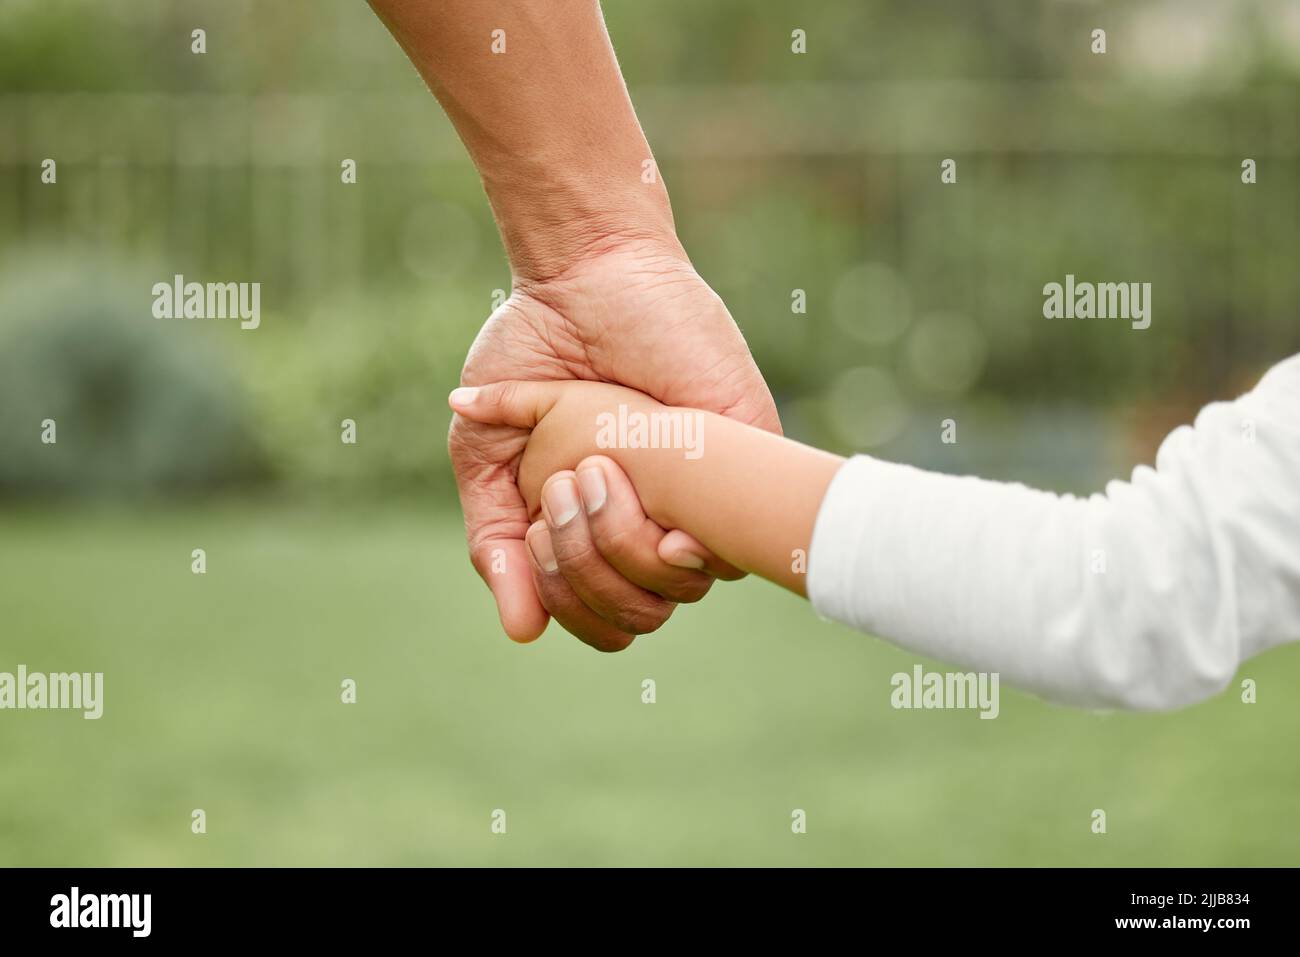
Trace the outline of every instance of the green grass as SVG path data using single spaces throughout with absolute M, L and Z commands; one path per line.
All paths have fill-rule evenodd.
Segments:
M 803 603 L 759 581 L 723 586 L 623 655 L 599 655 L 554 629 L 532 646 L 514 646 L 500 635 L 489 597 L 467 564 L 458 514 L 433 509 L 229 506 L 200 509 L 20 512 L 0 517 L 0 669 L 104 671 L 105 715 L 97 722 L 70 712 L 0 711 L 0 865 L 987 864 L 1300 865 L 1297 828 L 1300 653 L 1284 647 L 1242 669 L 1259 684 L 1259 704 L 1242 705 L 1235 690 L 1199 707 L 1172 715 L 1103 715 L 1059 709 L 1003 689 L 1000 718 L 980 721 L 974 712 L 894 711 L 889 705 L 890 675 L 911 668 L 915 657 L 816 618 Z M 190 551 L 207 549 L 208 574 L 190 574 Z M 358 681 L 358 704 L 339 702 L 344 677 Z M 1093 808 L 1108 812 L 1108 834 L 1090 833 Z M 208 834 L 190 833 L 193 808 L 207 811 Z M 793 808 L 808 812 L 808 834 L 791 834 Z M 641 680 L 657 681 L 657 704 L 641 704 Z M 508 834 L 490 833 L 490 814 L 506 809 Z

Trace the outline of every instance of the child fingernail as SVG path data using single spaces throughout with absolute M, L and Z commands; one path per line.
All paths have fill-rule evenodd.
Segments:
M 565 477 L 552 481 L 547 487 L 543 497 L 548 515 L 550 525 L 555 528 L 563 527 L 577 515 L 580 508 L 576 484 L 569 478 Z
M 479 390 L 474 387 L 458 387 L 451 392 L 449 396 L 449 402 L 453 408 L 462 407 L 467 407 L 473 404 Z
M 587 514 L 593 514 L 601 508 L 606 500 L 607 493 L 605 481 L 602 469 L 598 467 L 589 467 L 578 472 L 577 477 Z
M 667 560 L 669 564 L 679 567 L 695 570 L 702 569 L 705 565 L 705 560 L 700 556 L 688 551 L 682 550 L 676 552 Z
M 554 553 L 549 533 L 544 523 L 536 523 L 529 531 L 526 537 L 528 545 L 536 561 L 543 570 L 549 573 L 556 571 L 558 566 Z

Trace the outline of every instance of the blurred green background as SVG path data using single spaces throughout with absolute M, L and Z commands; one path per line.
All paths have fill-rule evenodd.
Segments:
M 70 712 L 0 712 L 0 864 L 1300 864 L 1295 812 L 1300 659 L 1285 647 L 1246 665 L 1260 703 L 1241 705 L 1236 691 L 1176 715 L 1100 715 L 1057 709 L 1004 689 L 1001 716 L 891 710 L 889 677 L 915 657 L 819 620 L 800 602 L 758 581 L 724 586 L 622 655 L 598 656 L 556 629 L 526 648 L 501 638 L 490 597 L 469 568 L 445 447 L 446 399 L 473 335 L 511 279 L 476 175 L 432 97 L 368 7 L 352 2 L 0 0 L 0 669 L 105 671 L 105 716 L 95 723 Z M 610 31 L 695 264 L 731 307 L 779 401 L 788 433 L 821 446 L 1086 493 L 1152 456 L 1158 439 L 1206 401 L 1242 392 L 1269 364 L 1300 349 L 1297 222 L 1300 217 L 1300 5 L 1289 3 L 659 2 L 605 4 Z M 150 287 L 174 276 L 262 283 L 262 328 L 153 319 Z M 1082 280 L 1152 282 L 1153 325 L 1043 320 L 1041 287 L 1070 271 Z M 958 184 L 939 185 L 939 162 L 957 159 Z M 958 444 L 939 442 L 940 420 L 959 420 Z M 1089 53 L 1092 28 L 1107 29 L 1109 53 Z M 40 444 L 43 418 L 58 420 L 58 445 Z M 808 834 L 790 834 L 791 809 L 807 810 Z M 358 704 L 339 703 L 343 678 L 358 681 Z M 190 834 L 191 809 L 207 811 L 208 834 Z M 341 419 L 357 421 L 358 444 L 339 442 Z M 1092 809 L 1107 810 L 1108 834 L 1089 832 Z M 507 810 L 508 834 L 489 833 L 493 809 Z M 1240 183 L 1245 157 L 1259 163 L 1258 185 Z M 190 574 L 190 553 L 207 550 L 208 574 Z M 342 159 L 357 160 L 357 184 L 339 182 Z M 190 54 L 193 28 L 207 30 L 207 54 Z M 807 31 L 808 53 L 790 53 L 792 29 Z M 806 290 L 807 314 L 791 314 L 791 290 Z M 57 184 L 41 183 L 43 159 L 57 159 Z M 657 681 L 658 702 L 641 704 L 642 679 Z

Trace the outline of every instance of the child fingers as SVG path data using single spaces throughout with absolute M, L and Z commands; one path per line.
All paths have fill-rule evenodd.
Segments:
M 658 544 L 658 556 L 666 563 L 672 566 L 682 568 L 697 568 L 713 578 L 730 581 L 745 577 L 746 573 L 716 556 L 692 536 L 682 530 L 671 530 L 666 533 Z
M 459 414 L 474 421 L 486 424 L 498 424 L 528 429 L 534 428 L 554 404 L 558 397 L 559 384 L 554 382 L 515 380 L 498 382 L 480 386 L 463 386 L 453 390 L 448 397 L 449 406 Z
M 621 630 L 638 635 L 655 631 L 670 616 L 674 608 L 672 603 L 630 581 L 606 561 L 595 545 L 583 510 L 574 471 L 558 472 L 548 480 L 542 490 L 542 507 L 557 567 L 578 597 L 595 613 Z
M 596 650 L 604 652 L 615 652 L 623 650 L 635 640 L 635 636 L 618 628 L 602 618 L 584 604 L 561 574 L 552 549 L 549 531 L 544 521 L 538 521 L 529 528 L 526 539 L 537 594 L 543 606 L 564 629 Z
M 604 456 L 591 456 L 579 463 L 576 474 L 588 526 L 597 551 L 618 572 L 635 584 L 673 602 L 694 602 L 700 600 L 711 587 L 713 580 L 705 571 L 670 565 L 660 557 L 659 545 L 666 532 L 646 515 L 631 481 L 616 463 Z

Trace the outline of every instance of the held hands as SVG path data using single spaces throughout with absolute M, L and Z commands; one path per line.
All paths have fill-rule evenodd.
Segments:
M 701 548 L 701 558 L 689 568 L 667 562 L 660 556 L 665 530 L 646 514 L 631 482 L 615 460 L 596 453 L 599 415 L 619 408 L 648 412 L 665 407 L 641 393 L 607 383 L 575 382 L 501 382 L 478 388 L 459 388 L 450 395 L 450 405 L 458 414 L 481 425 L 524 430 L 527 445 L 518 463 L 517 484 L 532 523 L 526 534 L 530 565 L 544 596 L 565 583 L 564 567 L 573 575 L 573 589 L 588 610 L 629 636 L 592 644 L 600 650 L 613 651 L 626 647 L 635 635 L 653 631 L 671 614 L 673 602 L 695 602 L 707 592 L 714 578 L 735 579 L 742 574 Z M 660 450 L 680 458 L 680 450 Z M 656 454 L 654 450 L 638 450 L 638 455 Z
M 455 415 L 449 438 L 474 566 L 493 590 L 506 634 L 518 641 L 532 641 L 544 630 L 549 616 L 585 642 L 601 650 L 619 650 L 666 621 L 677 602 L 699 600 L 715 577 L 739 577 L 686 533 L 665 530 L 647 517 L 630 483 L 611 460 L 582 461 L 592 448 L 549 471 L 521 472 L 528 433 L 524 427 Z M 461 380 L 466 387 L 509 380 L 588 380 L 620 382 L 665 403 L 703 409 L 779 433 L 779 423 L 771 396 L 724 304 L 700 278 L 675 242 L 622 242 L 592 252 L 557 276 L 518 281 L 510 299 L 488 320 L 471 349 Z M 537 521 L 538 501 L 526 502 L 520 488 L 538 482 L 542 521 Z

